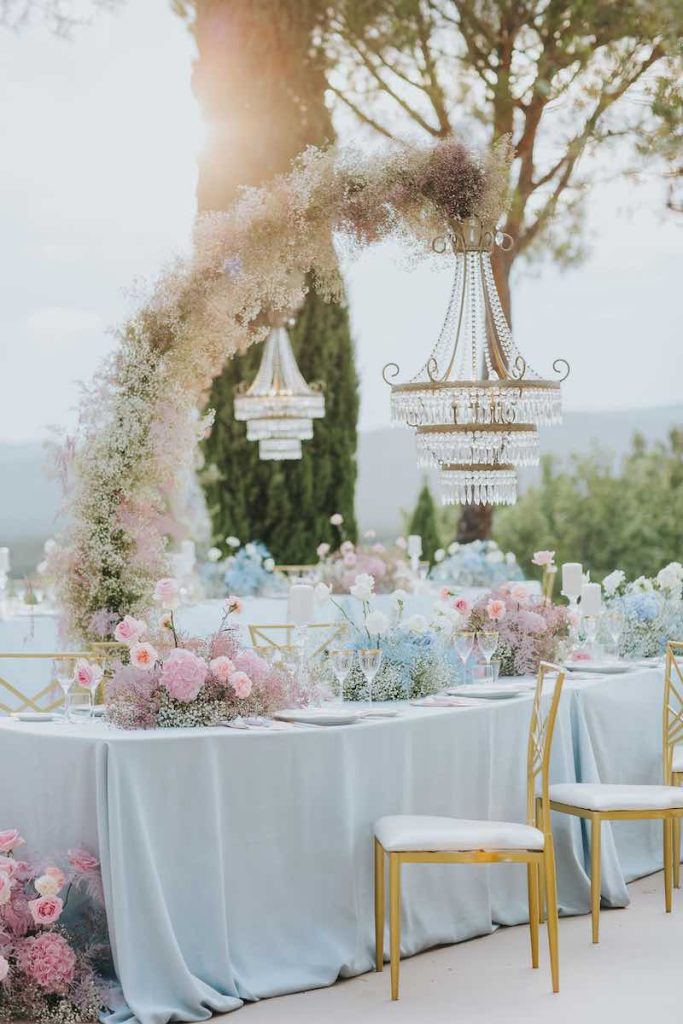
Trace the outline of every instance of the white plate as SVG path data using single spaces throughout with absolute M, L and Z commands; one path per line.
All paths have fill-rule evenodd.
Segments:
M 531 691 L 527 688 L 523 688 L 510 686 L 500 686 L 493 684 L 480 685 L 472 684 L 461 688 L 449 690 L 448 693 L 460 697 L 470 697 L 478 699 L 485 699 L 498 700 L 518 697 Z
M 279 720 L 296 724 L 327 726 L 347 725 L 356 723 L 361 717 L 358 711 L 352 711 L 320 709 L 297 710 L 285 711 L 275 714 L 273 717 Z
M 16 712 L 11 716 L 19 721 L 28 722 L 45 722 L 52 721 L 57 718 L 56 714 L 44 712 Z
M 618 674 L 630 671 L 633 667 L 631 663 L 620 661 L 605 662 L 587 661 L 575 661 L 577 662 L 566 663 L 565 668 L 571 672 L 584 672 L 596 674 Z

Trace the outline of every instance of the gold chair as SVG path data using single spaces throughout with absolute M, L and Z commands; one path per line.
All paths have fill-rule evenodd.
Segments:
M 375 919 L 376 971 L 382 972 L 384 963 L 385 885 L 385 858 L 389 858 L 389 897 L 391 994 L 392 1000 L 398 999 L 400 954 L 400 893 L 402 864 L 411 863 L 450 863 L 459 864 L 522 863 L 527 865 L 528 897 L 532 967 L 537 968 L 539 961 L 539 892 L 542 874 L 545 881 L 547 908 L 547 925 L 553 992 L 559 992 L 558 924 L 555 864 L 548 794 L 548 773 L 553 733 L 564 677 L 562 669 L 542 662 L 539 667 L 530 723 L 527 756 L 527 824 L 489 821 L 470 821 L 456 818 L 403 815 L 383 817 L 376 822 L 374 831 L 375 869 Z M 548 672 L 557 672 L 548 714 L 543 718 L 541 710 L 543 685 Z M 540 828 L 536 827 L 536 796 L 540 776 Z
M 269 646 L 280 648 L 291 646 L 296 633 L 296 627 L 291 624 L 279 624 L 275 625 L 248 625 L 252 647 Z M 318 657 L 345 633 L 345 625 L 341 623 L 313 623 L 308 626 L 309 634 L 317 645 L 309 653 L 312 658 Z
M 680 820 L 683 815 L 683 791 L 679 786 L 683 773 L 683 751 L 676 746 L 683 732 L 683 699 L 674 678 L 674 670 L 683 689 L 683 678 L 674 654 L 683 650 L 683 644 L 668 644 L 667 651 L 664 696 L 664 785 L 587 783 L 556 784 L 550 787 L 550 805 L 552 810 L 590 820 L 591 824 L 591 906 L 593 943 L 598 943 L 601 889 L 601 825 L 605 821 L 644 820 L 661 820 L 663 824 L 663 851 L 665 908 L 667 913 L 671 913 L 674 866 L 674 848 L 680 849 Z M 679 847 L 674 847 L 674 835 L 678 837 Z
M 285 576 L 288 581 L 294 578 L 299 577 L 305 578 L 315 576 L 319 571 L 319 564 L 300 564 L 298 565 L 275 565 L 274 572 Z
M 60 686 L 54 678 L 42 689 L 38 693 L 31 697 L 25 694 L 0 674 L 0 693 L 5 699 L 14 698 L 14 706 L 5 703 L 4 699 L 0 698 L 0 713 L 7 714 L 26 712 L 47 713 L 54 711 L 62 705 L 63 697 L 61 690 L 56 698 L 52 698 L 56 690 Z M 98 656 L 89 650 L 84 652 L 0 652 L 0 659 L 4 661 L 18 660 L 25 661 L 31 659 L 36 661 L 57 660 L 76 661 L 82 658 L 92 661 L 99 661 Z
M 683 780 L 683 670 L 678 658 L 683 656 L 683 642 L 670 641 L 667 645 L 665 675 L 665 687 L 663 725 L 663 748 L 664 780 L 665 785 L 681 786 Z M 673 886 L 680 889 L 681 835 L 681 817 L 675 817 L 673 823 Z

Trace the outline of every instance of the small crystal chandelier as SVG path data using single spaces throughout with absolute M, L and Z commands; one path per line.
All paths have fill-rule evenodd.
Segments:
M 285 325 L 280 323 L 272 327 L 266 340 L 260 366 L 252 384 L 248 387 L 244 383 L 238 386 L 234 404 L 235 420 L 247 422 L 247 440 L 258 442 L 260 460 L 297 460 L 302 458 L 301 442 L 313 438 L 313 419 L 325 417 L 324 398 L 320 385 L 307 383 L 299 371 Z
M 449 246 L 455 255 L 455 275 L 445 320 L 433 351 L 419 373 L 409 383 L 392 383 L 400 371 L 396 362 L 385 365 L 383 379 L 391 386 L 391 419 L 415 427 L 419 466 L 439 466 L 443 504 L 515 504 L 517 493 L 517 467 L 538 464 L 538 427 L 561 422 L 561 384 L 570 370 L 565 360 L 556 360 L 552 368 L 562 375 L 558 381 L 544 380 L 530 368 L 515 346 L 495 284 L 490 255 L 495 243 L 509 249 L 512 239 L 486 228 L 477 217 L 451 223 L 447 236 L 434 240 L 433 249 L 442 254 Z

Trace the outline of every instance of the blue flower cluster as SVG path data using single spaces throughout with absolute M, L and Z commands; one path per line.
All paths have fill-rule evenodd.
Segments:
M 434 582 L 451 586 L 494 588 L 504 582 L 524 579 L 524 575 L 513 553 L 504 553 L 494 541 L 482 541 L 476 540 L 468 544 L 451 544 L 448 549 L 448 556 L 434 566 L 430 573 L 430 577 Z
M 379 637 L 379 645 L 382 651 L 382 663 L 373 684 L 373 699 L 378 701 L 401 700 L 425 696 L 437 692 L 446 686 L 458 682 L 461 671 L 461 663 L 452 646 L 446 643 L 436 634 L 431 632 L 419 634 L 397 627 Z M 367 686 L 357 662 L 349 675 L 345 688 L 345 698 L 351 700 L 367 700 Z M 365 631 L 357 630 L 347 645 L 357 650 L 368 646 L 368 639 Z

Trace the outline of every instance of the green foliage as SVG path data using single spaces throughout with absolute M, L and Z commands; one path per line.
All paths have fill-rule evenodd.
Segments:
M 541 482 L 523 495 L 516 506 L 495 513 L 494 537 L 505 550 L 514 550 L 526 573 L 532 573 L 530 559 L 535 549 L 555 549 L 557 565 L 567 561 L 581 561 L 597 580 L 616 568 L 622 568 L 630 578 L 654 574 L 669 561 L 680 560 L 683 552 L 683 429 L 672 430 L 667 443 L 656 443 L 649 449 L 638 434 L 634 437 L 631 451 L 619 467 L 611 455 L 598 449 L 587 455 L 573 455 L 567 468 L 560 467 L 549 456 L 543 461 Z
M 217 410 L 216 423 L 204 446 L 206 465 L 202 477 L 213 528 L 214 542 L 226 553 L 225 536 L 234 535 L 243 540 L 262 539 L 278 562 L 286 564 L 309 563 L 316 560 L 315 548 L 320 541 L 337 542 L 328 517 L 337 511 L 344 516 L 345 535 L 356 540 L 354 497 L 356 473 L 356 424 L 358 409 L 358 386 L 346 312 L 311 293 L 290 336 L 300 369 L 307 380 L 324 382 L 326 413 L 324 420 L 314 421 L 314 439 L 303 443 L 303 460 L 279 463 L 259 461 L 257 443 L 247 442 L 245 424 L 234 421 L 234 391 L 237 381 L 253 379 L 262 353 L 262 345 L 230 361 L 221 377 L 215 380 L 209 404 Z
M 429 487 L 425 481 L 419 495 L 416 506 L 409 524 L 409 533 L 420 535 L 422 539 L 422 558 L 433 564 L 434 558 L 434 553 L 441 545 L 437 522 L 437 510 Z

